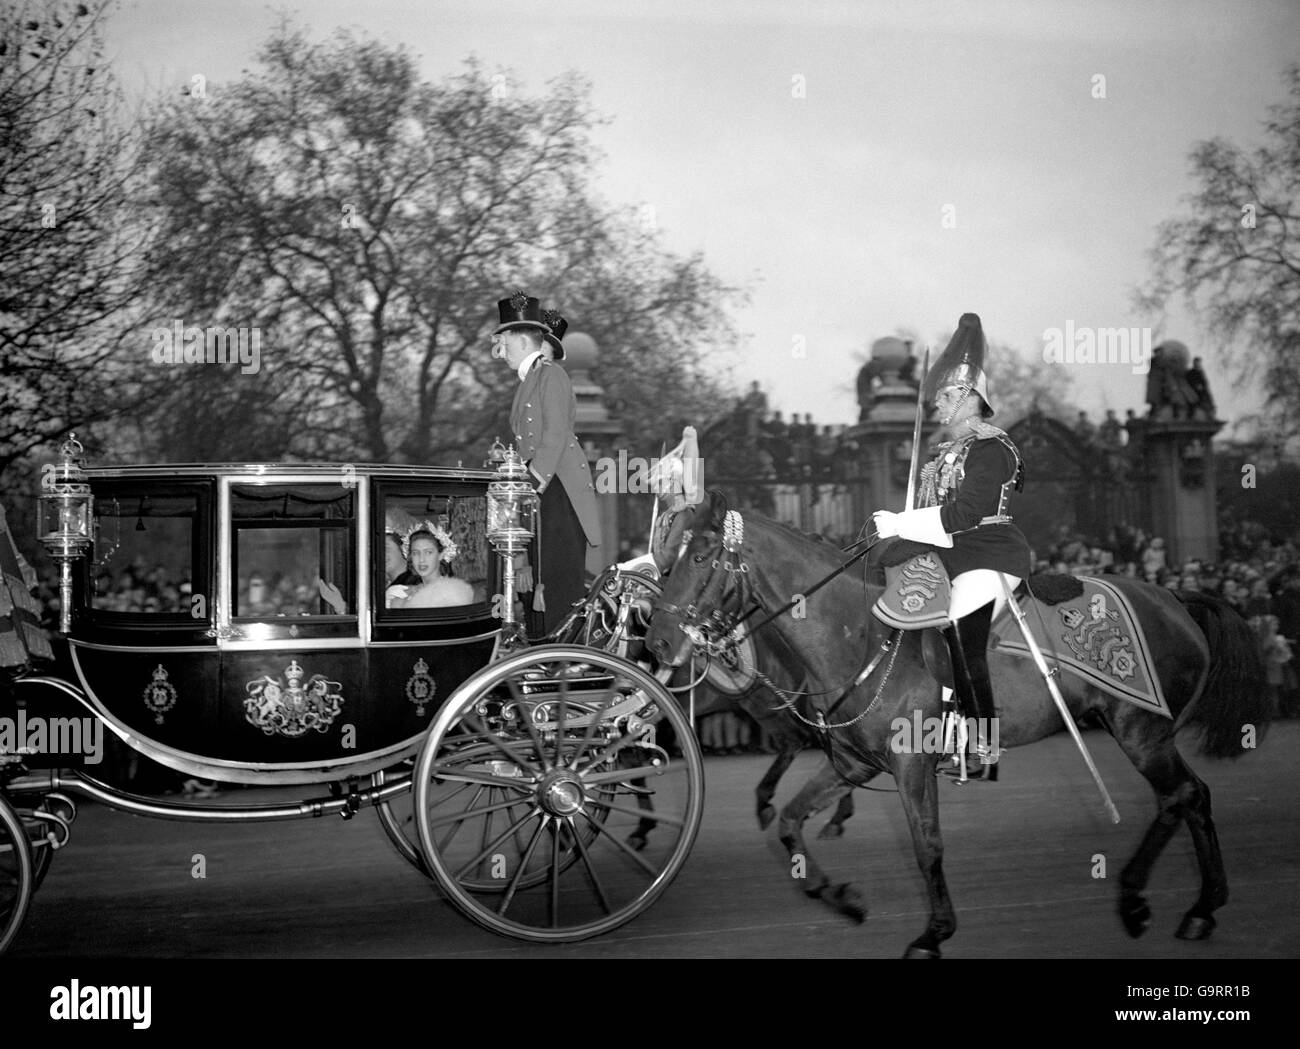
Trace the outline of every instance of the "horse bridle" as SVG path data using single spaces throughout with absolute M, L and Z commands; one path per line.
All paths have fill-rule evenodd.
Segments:
M 713 556 L 710 572 L 695 602 L 680 605 L 656 599 L 653 606 L 655 612 L 662 611 L 677 617 L 680 622 L 679 629 L 695 646 L 713 654 L 750 615 L 764 607 L 749 583 L 749 565 L 743 560 L 744 522 L 739 511 L 728 510 L 725 515 L 719 553 L 721 557 Z M 739 599 L 740 611 L 733 613 L 725 611 L 726 580 L 731 577 L 740 583 L 735 592 Z M 701 615 L 699 606 L 715 584 L 716 579 L 721 589 L 714 611 L 706 617 Z M 683 535 L 678 561 L 684 555 L 694 537 L 693 530 L 686 530 Z M 696 555 L 696 562 L 701 564 L 707 555 Z M 752 605 L 745 611 L 746 595 Z
M 711 572 L 695 601 L 684 605 L 656 600 L 653 607 L 678 617 L 680 630 L 697 649 L 701 649 L 710 657 L 716 656 L 749 616 L 766 607 L 751 584 L 749 566 L 741 557 L 744 535 L 744 523 L 740 512 L 728 510 L 725 515 L 721 543 L 723 558 L 712 558 Z M 895 629 L 882 643 L 875 655 L 851 681 L 843 686 L 822 691 L 788 694 L 754 666 L 753 671 L 782 701 L 782 705 L 807 725 L 820 731 L 848 727 L 865 717 L 878 704 L 901 645 L 901 631 Z M 847 723 L 831 724 L 827 721 L 854 690 L 869 678 L 887 653 L 891 658 L 869 706 Z M 868 554 L 880 537 L 868 535 L 854 545 L 866 545 L 847 561 L 796 597 L 775 610 L 748 631 L 751 635 L 811 596 Z M 825 711 L 816 711 L 816 720 L 809 720 L 797 711 L 793 697 L 836 694 L 839 698 Z M 741 585 L 737 590 L 741 610 L 745 609 L 745 589 L 748 593 L 750 607 L 742 613 L 727 613 L 723 608 L 728 576 L 737 579 Z M 714 610 L 707 618 L 699 610 L 716 579 L 721 581 L 721 591 Z M 678 557 L 678 562 L 694 536 L 687 530 Z M 694 559 L 701 564 L 707 555 L 701 554 Z

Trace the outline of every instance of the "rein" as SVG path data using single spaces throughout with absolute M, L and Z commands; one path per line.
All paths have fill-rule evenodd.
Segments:
M 840 688 L 814 692 L 786 692 L 755 666 L 747 668 L 782 700 L 775 710 L 787 710 L 804 724 L 820 733 L 851 727 L 872 712 L 879 703 L 902 642 L 902 630 L 895 629 L 883 642 L 872 660 L 846 685 Z M 710 576 L 699 592 L 704 595 L 719 570 L 734 574 L 740 579 L 749 576 L 749 566 L 741 556 L 744 533 L 743 519 L 738 511 L 728 510 L 725 515 L 722 542 L 724 557 L 712 559 Z M 866 543 L 865 547 L 813 585 L 774 611 L 750 629 L 751 636 L 827 585 L 869 554 L 880 537 L 859 539 L 846 550 Z M 849 721 L 834 723 L 827 722 L 853 691 L 870 677 L 887 653 L 891 656 L 873 698 L 867 707 Z M 696 647 L 710 648 L 711 644 L 700 627 L 700 611 L 694 603 L 681 606 L 670 603 L 658 603 L 657 607 L 683 619 L 682 630 Z M 816 721 L 806 718 L 797 709 L 797 698 L 831 694 L 837 691 L 841 694 L 825 712 L 815 711 Z M 724 630 L 727 635 L 734 633 L 753 613 L 764 608 L 760 598 L 751 594 L 752 606 Z M 726 614 L 719 609 L 713 613 L 722 626 L 726 626 Z

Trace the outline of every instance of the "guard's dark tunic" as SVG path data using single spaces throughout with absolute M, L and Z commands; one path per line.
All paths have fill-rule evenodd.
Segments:
M 980 524 L 986 518 L 1007 516 L 1007 504 L 1011 490 L 1019 485 L 1022 463 L 1013 443 L 998 429 L 981 423 L 981 431 L 995 435 L 983 438 L 975 434 L 942 448 L 939 455 L 922 470 L 922 505 L 941 505 L 940 522 L 953 539 L 952 548 L 932 547 L 952 579 L 972 569 L 991 569 L 1024 579 L 1031 573 L 1031 548 L 1020 529 L 1009 521 Z

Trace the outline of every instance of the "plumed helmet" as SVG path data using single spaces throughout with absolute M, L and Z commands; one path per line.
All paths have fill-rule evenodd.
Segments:
M 931 366 L 925 378 L 924 399 L 933 402 L 942 388 L 957 385 L 978 394 L 992 413 L 994 409 L 989 397 L 985 367 L 987 344 L 979 317 L 974 312 L 961 315 L 957 329 L 936 362 Z

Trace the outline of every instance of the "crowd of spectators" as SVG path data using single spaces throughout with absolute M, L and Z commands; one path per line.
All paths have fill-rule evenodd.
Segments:
M 1175 590 L 1198 591 L 1219 597 L 1237 609 L 1256 631 L 1271 687 L 1285 716 L 1300 716 L 1300 682 L 1292 652 L 1300 638 L 1300 548 L 1291 540 L 1276 543 L 1262 527 L 1247 521 L 1227 528 L 1221 533 L 1220 562 L 1191 559 L 1174 564 L 1163 539 L 1128 526 L 1112 530 L 1102 541 L 1062 530 L 1045 558 L 1036 559 L 1035 570 L 1081 575 L 1121 574 Z
M 144 562 L 138 560 L 135 564 L 127 567 L 115 576 L 105 570 L 96 576 L 93 602 L 96 608 L 109 611 L 128 612 L 182 612 L 188 610 L 191 593 L 191 584 L 188 578 L 176 580 L 164 565 L 158 563 L 149 569 Z
M 810 413 L 792 413 L 788 422 L 781 411 L 770 411 L 766 397 L 756 381 L 749 392 L 737 401 L 730 416 L 734 431 L 731 435 L 754 460 L 752 471 L 756 477 L 769 480 L 800 481 L 829 478 L 834 471 L 836 453 L 846 426 L 816 425 Z

